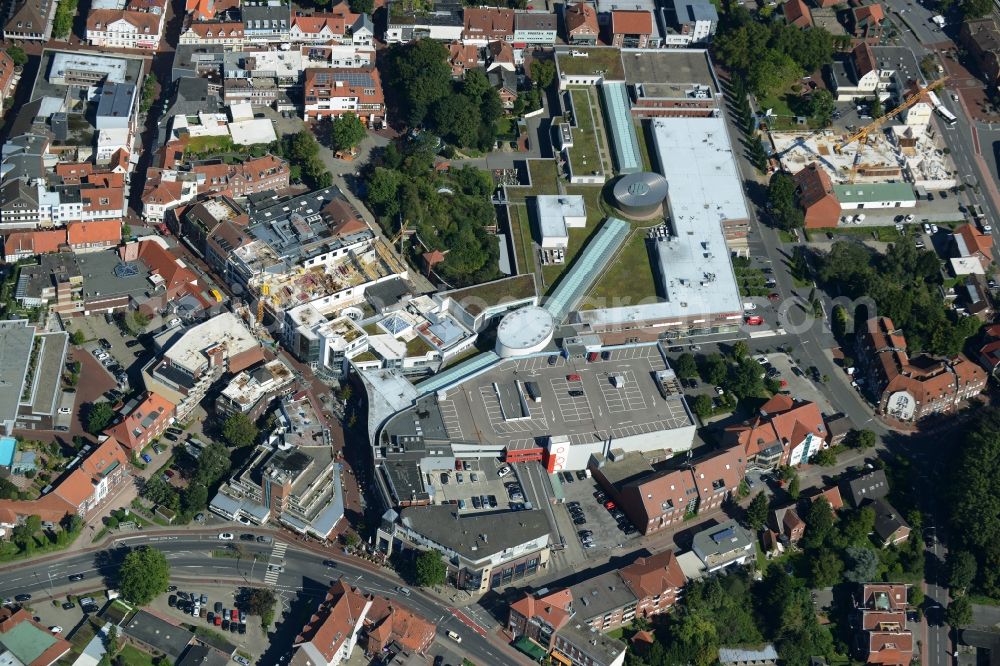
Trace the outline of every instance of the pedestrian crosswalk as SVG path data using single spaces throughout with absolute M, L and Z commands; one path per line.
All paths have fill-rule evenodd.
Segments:
M 264 579 L 265 584 L 271 586 L 275 585 L 280 575 L 284 560 L 284 555 L 287 548 L 287 544 L 280 541 L 276 541 L 268 561 L 268 568 L 265 574 Z

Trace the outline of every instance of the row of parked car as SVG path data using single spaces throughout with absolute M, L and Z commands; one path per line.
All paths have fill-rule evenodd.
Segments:
M 225 608 L 222 602 L 215 602 L 212 612 L 208 610 L 208 596 L 204 594 L 197 594 L 178 591 L 176 595 L 172 594 L 168 598 L 168 605 L 192 616 L 206 619 L 209 624 L 233 633 L 246 634 L 247 613 L 234 608 Z

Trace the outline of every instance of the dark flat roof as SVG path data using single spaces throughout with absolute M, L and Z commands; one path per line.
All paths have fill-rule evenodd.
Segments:
M 177 660 L 187 647 L 194 635 L 192 632 L 172 624 L 141 609 L 123 629 L 126 635 L 147 645 L 167 655 L 173 660 Z

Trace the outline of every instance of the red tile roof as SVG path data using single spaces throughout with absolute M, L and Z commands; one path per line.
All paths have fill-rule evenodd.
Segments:
M 992 250 L 993 240 L 991 235 L 982 233 L 975 225 L 969 223 L 962 225 L 955 229 L 954 233 L 962 237 L 967 249 L 971 252 L 978 252 L 992 262 Z
M 194 286 L 197 282 L 197 275 L 190 269 L 177 257 L 159 243 L 160 241 L 153 239 L 139 241 L 138 256 L 151 272 L 159 276 L 163 279 L 167 295 L 172 297 L 185 287 Z
M 226 37 L 237 39 L 243 37 L 244 31 L 244 25 L 240 22 L 216 22 L 193 22 L 187 27 L 194 32 L 202 39 Z
M 433 640 L 436 633 L 436 626 L 405 608 L 384 597 L 375 597 L 365 619 L 365 625 L 368 626 L 369 640 L 374 638 L 380 646 L 385 646 L 394 641 L 410 652 L 424 652 Z
M 653 18 L 650 12 L 642 10 L 613 10 L 611 13 L 611 28 L 612 34 L 638 35 L 650 35 L 653 31 Z
M 572 36 L 578 34 L 597 35 L 599 30 L 597 21 L 596 10 L 587 3 L 581 2 L 567 8 L 564 13 L 567 32 Z
M 159 434 L 173 416 L 175 412 L 175 404 L 164 397 L 154 392 L 148 392 L 143 401 L 117 423 L 108 428 L 107 433 L 118 440 L 123 446 L 137 453 L 139 448 L 148 443 L 148 439 L 144 441 L 145 436 L 151 432 Z
M 852 57 L 854 62 L 856 73 L 859 78 L 876 69 L 875 64 L 876 61 L 872 50 L 870 46 L 867 42 L 861 42 L 856 46 L 852 52 Z
M 334 656 L 353 634 L 356 627 L 362 622 L 370 599 L 355 588 L 346 585 L 342 580 L 338 580 L 330 589 L 326 597 L 295 639 L 293 644 L 297 647 L 308 642 L 329 662 L 333 661 Z
M 452 68 L 454 74 L 459 74 L 467 69 L 472 69 L 476 67 L 478 63 L 478 48 L 474 45 L 470 44 L 466 44 L 456 41 L 449 44 L 449 56 L 448 61 Z
M 292 19 L 292 28 L 297 27 L 304 35 L 320 35 L 326 27 L 329 35 L 343 37 L 360 15 L 354 14 L 338 14 L 322 13 L 308 16 L 297 16 Z
M 787 23 L 794 25 L 801 28 L 809 27 L 813 25 L 813 21 L 810 10 L 803 0 L 788 0 L 783 6 L 784 15 Z
M 44 230 L 13 232 L 4 237 L 4 256 L 25 255 L 29 254 L 34 255 L 51 253 L 59 250 L 60 246 L 66 244 L 66 229 L 55 229 L 53 230 Z
M 94 187 L 92 188 L 82 188 L 80 192 L 83 203 L 83 211 L 124 211 L 124 189 L 121 187 Z
M 464 24 L 463 37 L 467 39 L 471 38 L 498 39 L 502 40 L 514 34 L 514 10 L 491 7 L 466 7 L 464 10 Z
M 842 210 L 833 189 L 832 181 L 829 176 L 819 164 L 813 162 L 795 174 L 793 178 L 796 184 L 799 202 L 804 211 L 805 217 L 805 227 L 810 228 L 836 227 Z
M 120 219 L 112 219 L 110 220 L 100 220 L 85 222 L 70 222 L 67 226 L 67 239 L 71 247 L 110 243 L 117 244 L 121 239 L 121 233 L 122 223 Z M 123 201 L 119 200 L 117 204 L 120 210 L 123 206 Z M 118 189 L 118 196 L 122 197 L 122 191 Z M 110 204 L 104 209 L 108 209 L 114 204 Z M 85 210 L 88 205 L 85 197 Z M 98 198 L 97 205 L 101 205 Z M 80 195 L 87 191 L 83 190 Z
M 672 549 L 647 557 L 640 557 L 631 564 L 621 569 L 619 574 L 638 599 L 658 596 L 672 589 L 678 590 L 684 587 L 686 578 Z
M 526 593 L 524 597 L 510 605 L 511 609 L 530 619 L 536 617 L 543 619 L 556 630 L 564 627 L 573 614 L 572 606 L 573 600 L 571 591 L 567 588 L 551 592 L 544 596 L 538 598 L 531 593 Z

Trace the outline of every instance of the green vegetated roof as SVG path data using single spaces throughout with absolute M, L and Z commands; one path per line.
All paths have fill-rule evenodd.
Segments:
M 907 183 L 875 183 L 873 184 L 842 184 L 834 185 L 833 189 L 838 200 L 842 203 L 862 203 L 882 201 L 902 201 L 915 199 L 915 194 L 912 186 Z
M 25 664 L 30 664 L 40 656 L 56 642 L 56 638 L 51 634 L 40 629 L 27 620 L 19 623 L 6 632 L 0 634 L 0 644 L 9 651 L 21 662 Z

